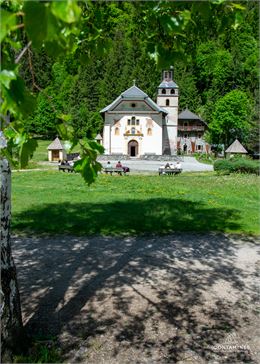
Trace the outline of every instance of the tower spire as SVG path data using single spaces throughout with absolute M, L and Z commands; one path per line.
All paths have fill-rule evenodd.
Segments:
M 164 70 L 163 73 L 163 81 L 164 81 L 168 82 L 173 80 L 173 66 L 171 66 L 169 70 Z

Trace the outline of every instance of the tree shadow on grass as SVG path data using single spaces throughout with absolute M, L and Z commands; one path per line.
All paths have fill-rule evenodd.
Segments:
M 203 234 L 178 233 L 169 236 L 131 237 L 117 238 L 97 236 L 92 237 L 55 236 L 44 238 L 14 238 L 14 251 L 21 291 L 23 311 L 27 330 L 32 334 L 58 335 L 61 341 L 66 344 L 64 355 L 71 361 L 100 363 L 104 357 L 115 362 L 145 362 L 173 363 L 185 359 L 185 355 L 192 355 L 197 364 L 200 359 L 221 361 L 225 355 L 225 362 L 253 362 L 249 351 L 216 353 L 212 347 L 220 342 L 227 333 L 239 331 L 245 323 L 241 321 L 236 304 L 238 299 L 245 299 L 245 303 L 252 297 L 254 288 L 244 282 L 249 275 L 236 265 L 236 245 L 230 237 L 215 233 Z M 133 201 L 104 205 L 81 204 L 53 205 L 30 211 L 27 216 L 21 216 L 21 227 L 27 222 L 31 231 L 35 222 L 39 232 L 49 231 L 58 233 L 68 231 L 71 225 L 73 231 L 96 233 L 129 233 L 168 232 L 181 226 L 191 230 L 214 230 L 239 227 L 233 220 L 238 218 L 237 212 L 205 208 L 202 204 L 180 201 L 154 199 L 146 201 Z M 87 351 L 73 354 L 70 350 L 81 344 Z M 140 220 L 130 218 L 126 212 L 130 210 L 138 216 Z M 229 297 L 221 296 L 223 292 L 228 292 Z M 206 220 L 200 219 L 199 216 L 206 216 Z M 251 244 L 250 238 L 246 239 L 247 244 Z M 36 221 L 42 217 L 41 225 Z M 93 362 L 88 356 L 92 355 Z
M 166 199 L 157 198 L 145 200 L 136 200 L 132 199 L 105 204 L 69 203 L 52 204 L 35 207 L 19 214 L 14 214 L 12 222 L 12 226 L 15 231 L 27 231 L 38 233 L 55 233 L 60 234 L 67 233 L 79 235 L 89 235 L 98 234 L 111 235 L 138 234 L 167 233 L 175 231 L 199 231 L 203 232 L 208 231 L 236 231 L 239 227 L 239 214 L 236 210 L 215 208 L 201 202 L 196 202 L 180 199 Z

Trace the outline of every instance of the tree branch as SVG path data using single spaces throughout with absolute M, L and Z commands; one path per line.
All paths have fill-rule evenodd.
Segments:
M 15 64 L 18 64 L 25 53 L 29 48 L 30 47 L 32 42 L 30 41 L 23 49 L 20 54 L 19 54 L 15 60 Z
M 32 50 L 28 49 L 28 56 L 29 66 L 32 78 L 32 86 L 34 89 L 35 85 L 35 78 L 34 71 L 32 66 L 31 51 Z

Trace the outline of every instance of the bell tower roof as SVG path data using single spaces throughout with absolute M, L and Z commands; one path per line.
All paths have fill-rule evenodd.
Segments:
M 170 82 L 164 81 L 162 81 L 159 86 L 158 88 L 178 88 L 178 85 L 173 81 L 168 81 Z

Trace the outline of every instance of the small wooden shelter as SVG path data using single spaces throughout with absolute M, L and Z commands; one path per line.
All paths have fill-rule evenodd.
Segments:
M 240 154 L 243 155 L 248 154 L 247 150 L 246 150 L 240 142 L 239 142 L 237 138 L 225 151 L 228 156 L 236 155 Z
M 96 138 L 95 136 L 95 141 L 100 144 L 102 145 L 103 144 L 102 141 L 103 143 L 103 139 L 101 135 L 102 134 L 97 134 Z
M 66 158 L 66 152 L 63 145 L 62 144 L 58 137 L 47 147 L 48 151 L 48 160 L 50 161 L 54 161 L 65 160 Z

